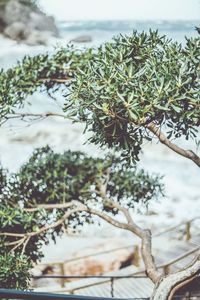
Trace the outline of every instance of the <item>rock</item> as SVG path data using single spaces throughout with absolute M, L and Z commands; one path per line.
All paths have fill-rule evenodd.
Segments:
M 18 41 L 22 41 L 30 45 L 37 45 L 46 44 L 51 36 L 58 36 L 58 31 L 53 17 L 47 16 L 35 6 L 30 5 L 25 3 L 20 0 L 9 0 L 5 5 L 0 7 L 0 24 L 1 30 L 6 36 L 10 38 Z
M 65 274 L 70 275 L 98 275 L 113 271 L 119 270 L 124 263 L 132 257 L 134 246 L 133 249 L 128 248 L 117 250 L 119 251 L 114 251 L 102 254 L 95 256 L 90 256 L 84 259 L 65 263 L 64 266 Z M 119 248 L 123 247 L 123 243 L 117 239 L 106 239 L 105 243 L 96 244 L 94 247 L 86 248 L 76 252 L 71 256 L 67 258 L 67 260 L 74 259 L 82 256 L 86 256 L 95 253 L 108 251 L 112 249 Z
M 3 19 L 5 24 L 8 26 L 16 22 L 21 22 L 25 24 L 29 22 L 29 17 L 31 9 L 29 6 L 23 4 L 19 1 L 15 0 L 9 0 L 11 1 L 7 1 L 7 3 L 5 6 L 4 10 L 4 14 Z
M 64 264 L 64 271 L 65 275 L 70 276 L 79 276 L 96 275 L 100 275 L 104 274 L 108 272 L 116 271 L 126 266 L 133 264 L 133 255 L 134 247 L 121 249 L 122 246 L 127 247 L 127 241 L 122 239 L 114 238 L 105 238 L 104 243 L 100 242 L 93 246 L 84 248 L 80 250 L 75 252 L 71 255 L 61 259 L 62 260 L 68 260 Z M 61 274 L 60 266 L 55 264 L 51 266 L 50 264 L 44 265 L 36 265 L 34 269 L 32 269 L 31 274 L 35 276 L 48 274 L 57 275 Z M 50 284 L 57 284 L 58 281 L 53 282 L 47 279 L 43 280 L 39 279 L 35 279 L 32 286 L 37 287 L 47 286 Z M 108 252 L 106 253 L 101 254 L 94 256 L 89 256 L 92 254 L 101 252 Z M 82 257 L 87 255 L 88 257 L 81 259 L 76 260 L 76 258 Z M 119 250 L 109 252 L 111 249 L 115 249 L 120 248 Z M 77 280 L 68 278 L 66 281 L 72 281 Z
M 26 44 L 31 45 L 29 46 L 40 45 L 45 45 L 47 44 L 50 37 L 51 37 L 51 33 L 48 31 L 42 31 L 42 32 L 38 30 L 31 30 L 29 34 L 26 34 Z
M 16 22 L 5 28 L 4 32 L 5 36 L 17 41 L 25 41 L 26 43 L 27 44 L 31 46 L 38 45 L 45 45 L 47 44 L 50 37 L 52 36 L 51 32 L 47 31 L 41 31 L 27 28 L 27 29 L 24 28 L 24 24 L 20 22 Z
M 51 16 L 44 16 L 44 15 L 33 12 L 30 15 L 30 17 L 29 26 L 39 31 L 41 31 L 50 32 L 56 36 L 58 35 L 58 31 L 56 26 L 55 23 L 54 18 Z
M 24 38 L 24 24 L 20 22 L 14 22 L 14 23 L 5 28 L 4 32 L 5 36 L 6 36 L 12 39 L 17 41 L 25 39 Z
M 4 20 L 4 11 L 5 10 L 1 9 L 1 5 L 0 7 L 0 32 L 2 32 L 3 31 L 5 26 L 4 22 L 3 18 Z
M 71 40 L 71 42 L 80 43 L 84 43 L 91 42 L 92 41 L 92 37 L 88 35 L 82 35 L 84 36 L 80 36 Z

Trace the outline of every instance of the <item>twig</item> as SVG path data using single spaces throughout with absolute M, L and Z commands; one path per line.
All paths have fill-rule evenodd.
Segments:
M 27 245 L 30 239 L 30 237 L 28 237 L 25 241 L 25 242 L 22 249 L 22 253 L 21 254 L 23 255 L 25 251 Z
M 70 203 L 54 204 L 38 205 L 37 207 L 29 208 L 23 208 L 24 211 L 30 212 L 34 212 L 39 210 L 42 209 L 50 210 L 55 209 L 61 209 L 68 208 L 74 205 L 75 203 L 75 201 L 71 201 Z
M 51 112 L 41 113 L 30 113 L 26 112 L 22 113 L 17 113 L 17 112 L 13 114 L 6 118 L 9 118 L 7 119 L 14 118 L 22 118 L 22 119 L 26 117 L 38 117 L 42 118 L 51 117 L 57 116 L 55 117 L 61 117 L 66 118 L 66 115 L 64 114 Z

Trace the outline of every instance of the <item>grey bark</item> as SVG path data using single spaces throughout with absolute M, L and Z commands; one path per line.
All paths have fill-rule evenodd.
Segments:
M 192 279 L 200 273 L 200 254 L 199 254 L 188 267 L 184 268 L 184 269 L 172 274 L 162 278 L 155 286 L 153 294 L 151 298 L 151 300 L 171 300 L 174 294 L 179 288 L 183 286 Z

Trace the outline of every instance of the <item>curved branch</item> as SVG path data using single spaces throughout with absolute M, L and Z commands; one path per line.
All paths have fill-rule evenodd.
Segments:
M 154 282 L 152 283 L 157 283 L 159 280 L 161 276 L 161 274 L 157 269 L 154 258 L 152 254 L 152 236 L 151 231 L 146 229 L 147 230 L 143 230 L 141 238 L 142 242 L 142 246 L 141 250 L 142 256 L 146 270 L 146 273 L 149 278 Z
M 151 298 L 151 300 L 167 300 L 165 299 L 171 300 L 175 292 L 182 286 L 194 278 L 200 271 L 200 255 L 199 253 L 195 259 L 194 259 L 190 265 L 180 271 L 177 272 L 169 275 L 167 277 L 163 277 L 157 284 L 154 289 L 154 292 Z
M 127 224 L 123 224 L 123 227 L 117 226 L 118 227 L 125 229 L 130 231 L 140 238 L 142 242 L 141 250 L 142 256 L 148 277 L 155 283 L 159 280 L 161 275 L 158 271 L 155 264 L 153 255 L 152 254 L 152 235 L 150 230 L 147 230 L 143 229 L 136 224 L 133 220 L 127 208 L 122 207 L 117 203 L 109 199 L 107 199 L 106 194 L 105 186 L 103 185 L 99 185 L 99 189 L 102 197 L 105 200 L 106 204 L 116 208 L 123 213 L 127 221 Z M 115 226 L 117 225 L 112 224 Z M 102 215 L 99 216 L 102 217 Z
M 142 256 L 148 277 L 152 280 L 153 283 L 157 283 L 159 280 L 161 276 L 156 267 L 152 253 L 152 244 L 151 231 L 149 230 L 144 230 L 134 223 L 127 209 L 120 207 L 118 204 L 114 203 L 113 205 L 123 212 L 128 219 L 130 221 L 126 224 L 127 223 L 122 223 L 115 220 L 109 216 L 103 213 L 93 209 L 88 208 L 84 208 L 88 213 L 96 215 L 103 219 L 114 226 L 123 229 L 130 231 L 140 238 L 142 241 L 142 245 L 141 250 Z
M 158 137 L 159 141 L 178 154 L 193 161 L 199 168 L 200 166 L 200 157 L 195 153 L 191 150 L 186 150 L 172 143 L 161 131 L 154 123 L 151 123 L 147 125 L 147 127 L 154 135 Z
M 75 208 L 70 210 L 65 213 L 60 219 L 53 223 L 49 225 L 41 227 L 39 230 L 31 232 L 19 234 L 17 233 L 12 233 L 6 232 L 0 233 L 0 236 L 6 236 L 17 237 L 21 238 L 16 241 L 10 242 L 9 242 L 5 245 L 9 246 L 14 245 L 18 245 L 17 247 L 21 245 L 21 243 L 27 239 L 30 240 L 30 238 L 34 237 L 34 236 L 42 234 L 42 233 L 51 229 L 53 229 L 64 223 L 69 217 L 72 214 L 78 212 L 83 211 L 82 207 L 77 207 Z
M 34 232 L 33 232 L 26 234 L 26 236 L 31 237 L 38 235 L 44 232 L 57 227 L 63 223 L 63 222 L 69 218 L 71 214 L 82 211 L 83 210 L 79 208 L 75 208 L 75 209 L 68 211 L 63 215 L 63 217 L 54 223 L 47 226 L 45 226 L 39 229 L 38 231 Z
M 120 222 L 118 221 L 106 214 L 97 210 L 89 208 L 85 206 L 85 208 L 83 208 L 83 211 L 87 212 L 93 215 L 95 215 L 99 217 L 104 220 L 110 224 L 114 226 L 122 229 L 129 230 L 128 227 L 129 226 L 125 223 Z
M 30 212 L 35 212 L 41 209 L 49 210 L 58 209 L 62 209 L 71 207 L 75 204 L 77 203 L 75 201 L 71 201 L 70 203 L 53 204 L 49 204 L 37 205 L 37 207 L 29 208 L 23 208 L 23 211 Z
M 47 226 L 42 227 L 37 231 L 24 234 L 6 233 L 1 233 L 0 235 L 4 235 L 17 236 L 21 238 L 20 240 L 13 242 L 16 244 L 24 238 L 30 239 L 32 237 L 43 233 L 44 232 L 57 227 L 62 224 L 65 220 L 69 218 L 70 215 L 76 212 L 86 212 L 92 215 L 96 215 L 110 224 L 114 226 L 131 232 L 140 238 L 142 242 L 141 250 L 143 259 L 148 277 L 155 283 L 160 279 L 160 273 L 157 271 L 153 256 L 152 255 L 152 251 L 151 234 L 150 230 L 144 230 L 134 223 L 128 209 L 122 207 L 117 203 L 111 200 L 106 199 L 107 203 L 112 207 L 115 207 L 125 215 L 127 223 L 120 222 L 107 214 L 101 211 L 94 209 L 88 207 L 82 203 L 78 201 L 74 200 L 70 203 L 57 204 L 43 205 L 37 207 L 24 210 L 31 211 L 36 211 L 42 208 L 47 209 L 64 208 L 68 208 L 71 206 L 75 206 L 75 208 L 67 211 L 63 216 L 63 217 L 54 223 Z M 28 242 L 27 240 L 26 246 Z
M 66 115 L 61 113 L 52 112 L 40 113 L 32 113 L 26 112 L 20 113 L 14 112 L 16 113 L 12 113 L 12 114 L 7 116 L 6 118 L 9 119 L 23 119 L 29 117 L 40 118 L 55 117 L 59 117 L 66 118 Z
M 50 78 L 42 78 L 37 81 L 44 83 L 48 82 L 63 83 L 63 84 L 72 80 L 72 77 L 58 78 L 54 78 L 48 77 Z
M 135 234 L 139 237 L 141 238 L 142 237 L 142 233 L 143 231 L 133 220 L 129 212 L 129 210 L 123 207 L 121 207 L 121 205 L 116 202 L 112 201 L 113 200 L 108 199 L 106 203 L 106 204 L 110 205 L 111 208 L 115 208 L 117 209 L 123 213 L 127 221 L 127 224 L 133 228 L 134 230 L 134 234 Z

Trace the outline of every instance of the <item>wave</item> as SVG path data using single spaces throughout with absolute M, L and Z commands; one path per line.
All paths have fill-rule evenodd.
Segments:
M 98 30 L 109 31 L 117 31 L 115 32 L 124 31 L 129 31 L 133 29 L 142 30 L 157 29 L 161 31 L 183 31 L 194 30 L 195 26 L 198 26 L 199 21 L 195 20 L 187 21 L 189 20 L 179 21 L 167 21 L 163 20 L 159 21 L 136 21 L 132 20 L 128 21 L 123 20 L 117 21 L 109 20 L 107 21 L 87 21 L 59 22 L 58 25 L 61 31 L 94 31 Z

